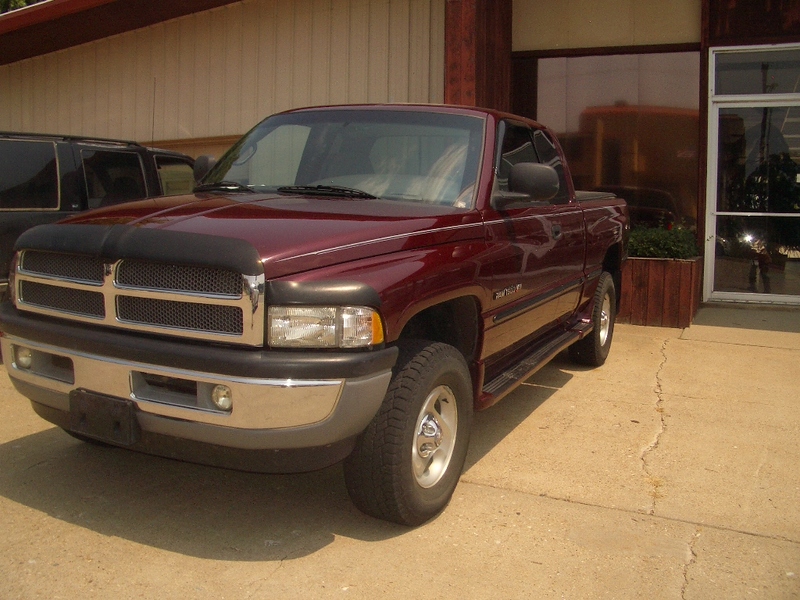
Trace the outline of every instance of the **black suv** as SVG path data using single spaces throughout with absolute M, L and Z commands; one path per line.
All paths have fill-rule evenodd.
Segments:
M 162 195 L 190 194 L 194 186 L 193 159 L 180 153 L 145 147 L 134 142 L 78 137 L 0 132 L 0 290 L 6 288 L 9 264 L 17 237 L 24 231 L 36 225 L 54 222 L 77 212 L 127 201 Z

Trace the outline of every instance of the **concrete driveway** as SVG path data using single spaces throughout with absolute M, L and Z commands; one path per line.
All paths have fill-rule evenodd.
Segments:
M 272 476 L 220 470 L 80 443 L 39 419 L 2 374 L 0 388 L 0 598 L 217 598 L 401 598 L 624 598 L 671 599 L 800 598 L 800 310 L 703 308 L 691 328 L 677 330 L 618 325 L 609 362 L 597 370 L 578 368 L 561 356 L 500 404 L 476 416 L 467 468 L 449 508 L 434 521 L 412 530 L 366 518 L 350 505 L 338 467 L 304 475 Z

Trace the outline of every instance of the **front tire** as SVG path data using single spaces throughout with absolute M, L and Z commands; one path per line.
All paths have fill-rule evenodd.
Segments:
M 591 366 L 601 366 L 608 356 L 612 340 L 616 313 L 616 293 L 613 278 L 609 272 L 603 272 L 600 277 L 594 298 L 592 313 L 593 330 L 589 335 L 569 346 L 570 357 L 574 362 Z
M 448 503 L 458 482 L 465 461 L 472 418 L 473 399 L 470 375 L 463 357 L 454 347 L 441 343 L 419 341 L 401 348 L 394 375 L 380 410 L 358 439 L 354 450 L 344 463 L 345 482 L 351 499 L 360 510 L 371 516 L 409 526 L 419 525 L 439 513 Z

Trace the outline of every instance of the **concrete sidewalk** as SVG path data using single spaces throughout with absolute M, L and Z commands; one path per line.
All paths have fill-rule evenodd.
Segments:
M 800 410 L 797 377 L 800 366 L 800 310 L 704 307 L 690 329 L 678 330 L 618 325 L 609 362 L 600 369 L 577 368 L 562 355 L 494 408 L 476 415 L 467 467 L 450 507 L 434 521 L 411 530 L 366 518 L 350 506 L 338 467 L 298 476 L 267 476 L 213 469 L 79 443 L 37 418 L 3 375 L 0 384 L 0 556 L 0 598 L 521 598 L 656 598 L 675 599 L 800 598 Z

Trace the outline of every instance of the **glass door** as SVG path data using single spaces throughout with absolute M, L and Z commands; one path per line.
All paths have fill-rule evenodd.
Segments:
M 711 98 L 709 116 L 708 193 L 705 294 L 705 299 L 800 304 L 800 47 L 773 47 L 766 49 L 733 49 L 713 51 L 711 55 Z

